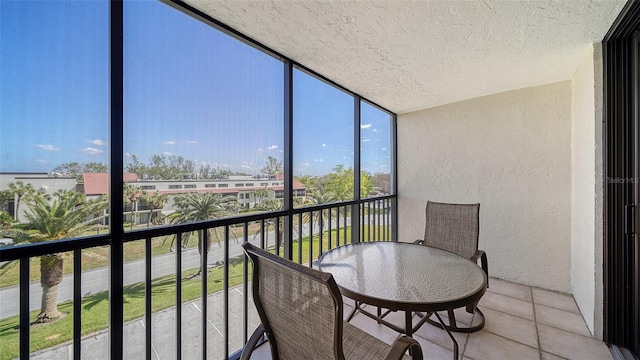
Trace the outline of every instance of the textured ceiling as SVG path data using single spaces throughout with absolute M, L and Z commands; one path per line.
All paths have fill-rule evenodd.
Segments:
M 186 0 L 190 4 L 220 21 L 372 101 L 397 113 L 403 113 L 495 93 L 570 79 L 584 56 L 589 44 L 601 41 L 623 6 L 625 0 L 592 1 L 580 0 L 558 1 L 312 1 L 250 1 Z

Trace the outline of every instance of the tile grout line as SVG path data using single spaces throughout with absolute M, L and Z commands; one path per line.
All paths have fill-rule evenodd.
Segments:
M 481 306 L 492 310 L 495 311 L 512 316 L 517 317 L 517 318 L 529 321 L 535 321 L 522 316 L 513 314 L 504 310 L 489 306 L 485 304 L 482 304 Z M 534 318 L 535 320 L 535 315 Z
M 558 327 L 554 325 L 545 323 L 538 323 L 537 318 L 535 314 L 535 303 L 533 300 L 533 294 L 531 302 L 534 308 L 533 311 L 534 321 L 521 316 L 508 312 L 504 310 L 489 306 L 485 304 L 481 305 L 484 307 L 510 316 L 518 317 L 517 318 L 529 321 L 533 321 L 537 329 L 538 324 L 542 325 L 558 330 L 583 337 L 593 339 L 598 339 L 591 335 L 586 335 L 570 330 Z M 536 305 L 547 307 L 556 310 L 572 314 L 578 315 L 582 317 L 582 314 L 570 311 L 556 307 L 543 304 L 538 304 Z M 499 295 L 509 297 L 509 298 L 523 301 L 527 301 L 525 300 L 498 293 L 492 293 Z M 532 287 L 530 287 L 530 288 L 532 292 Z M 581 319 L 584 321 L 584 318 Z
M 533 312 L 534 322 L 536 333 L 536 338 L 538 347 L 539 357 L 541 360 L 542 358 L 542 352 L 540 338 L 537 319 L 536 315 L 535 302 L 534 300 L 532 287 L 529 287 L 531 294 L 532 303 L 531 301 Z
M 488 291 L 489 292 L 495 295 L 503 296 L 508 298 L 511 299 L 533 303 L 533 294 L 531 301 L 523 299 L 496 292 Z M 531 320 L 526 318 L 519 315 L 513 314 L 506 311 L 489 306 L 485 304 L 481 305 L 490 309 L 508 314 L 514 316 L 531 321 Z M 541 304 L 540 305 L 548 307 L 556 310 L 563 311 L 568 313 L 575 314 L 582 316 L 582 315 L 579 311 L 578 313 L 557 307 L 551 305 Z M 532 287 L 529 287 L 531 292 L 532 292 Z
M 530 345 L 519 341 L 520 340 L 513 339 L 500 334 L 498 334 L 489 330 L 483 328 L 481 331 L 483 331 L 493 335 L 518 344 L 534 349 L 537 349 Z M 517 317 L 523 320 L 529 321 L 534 323 L 534 327 L 536 326 L 536 322 L 528 319 L 523 318 L 503 312 L 503 311 L 496 310 L 489 307 L 483 306 L 485 307 L 492 310 L 499 312 L 503 314 L 512 316 Z M 539 349 L 539 345 L 538 343 L 538 347 Z
M 534 287 L 541 290 L 550 292 L 562 295 L 570 296 L 576 306 L 577 312 L 568 310 L 558 307 L 551 305 L 543 304 L 539 304 L 545 306 L 555 309 L 572 313 L 582 315 L 576 301 L 572 294 L 564 293 L 552 290 L 542 288 L 534 286 L 525 285 L 521 284 L 511 283 L 512 284 L 526 286 L 530 289 L 531 295 L 531 302 L 533 302 L 533 297 L 532 290 Z M 517 300 L 525 301 L 530 302 L 527 300 L 499 292 L 493 291 L 487 289 L 487 292 L 497 295 L 505 296 L 506 297 Z M 506 280 L 497 279 L 502 281 L 507 282 Z
M 480 330 L 495 336 L 518 344 L 535 350 L 537 348 L 532 347 L 531 345 L 523 343 L 517 340 L 512 339 L 502 335 L 486 330 Z

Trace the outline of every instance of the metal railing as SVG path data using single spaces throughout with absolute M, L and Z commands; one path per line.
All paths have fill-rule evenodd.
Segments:
M 144 272 L 144 281 L 122 284 L 144 289 L 144 316 L 135 320 L 145 329 L 137 335 L 144 338 L 144 352 L 139 344 L 135 358 L 153 359 L 158 344 L 154 345 L 154 337 L 166 332 L 175 332 L 170 351 L 176 351 L 168 357 L 178 359 L 195 357 L 184 352 L 195 353 L 203 359 L 236 358 L 258 320 L 250 300 L 250 268 L 239 243 L 248 241 L 295 262 L 310 266 L 327 250 L 353 242 L 370 241 L 390 241 L 396 238 L 396 196 L 386 196 L 370 199 L 300 208 L 284 211 L 248 215 L 230 218 L 124 232 L 124 244 L 143 244 L 144 254 L 138 261 L 140 272 Z M 30 260 L 38 256 L 71 252 L 73 261 L 73 308 L 70 314 L 73 318 L 73 336 L 67 344 L 70 356 L 80 360 L 83 349 L 83 316 L 87 310 L 83 308 L 83 277 L 82 262 L 83 250 L 106 246 L 111 250 L 111 235 L 104 235 L 0 248 L 0 262 L 19 261 L 19 358 L 28 359 L 34 350 L 45 352 L 50 350 L 30 349 L 30 289 Z M 154 290 L 159 280 L 172 281 L 175 288 L 174 304 L 161 311 L 153 307 Z M 175 240 L 172 254 L 153 256 L 154 242 L 161 237 L 169 237 Z M 100 270 L 108 276 L 122 273 L 133 278 L 138 271 L 124 271 L 132 262 L 116 263 Z M 199 238 L 198 256 L 193 247 L 190 252 L 181 250 L 182 243 L 194 233 Z M 161 258 L 169 261 L 169 274 L 159 273 L 152 263 Z M 189 302 L 201 312 L 198 324 L 194 325 L 190 307 L 185 307 Z M 123 309 L 124 295 L 122 299 L 110 298 L 108 306 Z M 199 282 L 199 294 L 195 299 L 186 293 L 188 284 L 191 293 L 195 282 Z M 222 344 L 212 344 L 208 331 L 222 337 Z M 172 316 L 160 326 L 160 315 L 164 311 L 172 311 Z M 109 349 L 116 342 L 125 343 L 123 337 L 109 336 Z M 207 251 L 207 245 L 220 237 L 217 250 Z M 229 299 L 231 294 L 235 299 L 241 293 L 241 301 Z M 128 338 L 127 343 L 136 341 Z

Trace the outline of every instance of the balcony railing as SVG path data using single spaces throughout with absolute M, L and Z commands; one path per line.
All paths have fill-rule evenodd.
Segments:
M 396 238 L 396 196 L 387 196 L 370 199 L 309 207 L 223 219 L 124 232 L 124 257 L 136 259 L 91 270 L 91 277 L 102 278 L 124 273 L 122 298 L 116 298 L 109 292 L 109 309 L 123 309 L 123 325 L 128 326 L 137 322 L 143 326 L 136 331 L 110 331 L 106 347 L 91 348 L 89 344 L 81 345 L 87 334 L 97 334 L 83 319 L 93 319 L 95 302 L 87 301 L 88 297 L 97 295 L 83 280 L 90 277 L 87 270 L 83 273 L 83 254 L 98 249 L 111 250 L 112 240 L 110 235 L 81 238 L 0 248 L 0 263 L 18 261 L 19 267 L 19 302 L 19 347 L 0 357 L 28 359 L 34 351 L 46 355 L 51 349 L 30 341 L 32 331 L 45 331 L 47 324 L 38 329 L 32 328 L 30 312 L 39 308 L 37 303 L 30 305 L 30 293 L 34 287 L 30 282 L 30 261 L 38 256 L 70 252 L 73 264 L 71 307 L 68 316 L 72 318 L 72 336 L 58 340 L 67 344 L 69 355 L 80 360 L 83 351 L 100 351 L 106 354 L 122 351 L 125 357 L 152 359 L 160 347 L 167 352 L 163 356 L 171 358 L 237 358 L 244 343 L 259 321 L 250 298 L 250 267 L 239 243 L 248 241 L 294 261 L 309 266 L 325 251 L 348 243 L 366 241 L 390 241 Z M 154 247 L 163 240 L 172 242 L 174 251 L 163 255 L 154 255 Z M 201 240 L 198 248 L 180 251 L 189 238 Z M 166 291 L 175 292 L 167 305 Z M 104 299 L 107 289 L 105 284 L 101 293 Z M 212 247 L 210 251 L 204 251 L 208 242 Z M 194 315 L 192 308 L 199 310 L 199 316 Z M 61 335 L 51 334 L 49 338 Z

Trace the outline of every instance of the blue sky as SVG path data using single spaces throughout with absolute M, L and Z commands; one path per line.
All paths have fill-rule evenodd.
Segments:
M 178 155 L 202 165 L 209 164 L 225 169 L 257 175 L 269 155 L 283 159 L 283 66 L 280 61 L 161 3 L 148 1 L 125 2 L 125 154 L 134 154 L 145 164 L 153 154 Z M 50 171 L 59 164 L 71 162 L 108 162 L 109 74 L 108 5 L 106 1 L 58 1 L 54 2 L 0 1 L 0 171 Z M 353 99 L 348 95 L 296 69 L 294 77 L 294 175 L 323 175 L 337 165 L 353 166 Z M 371 172 L 389 172 L 389 115 L 367 104 L 362 105 L 362 168 Z

